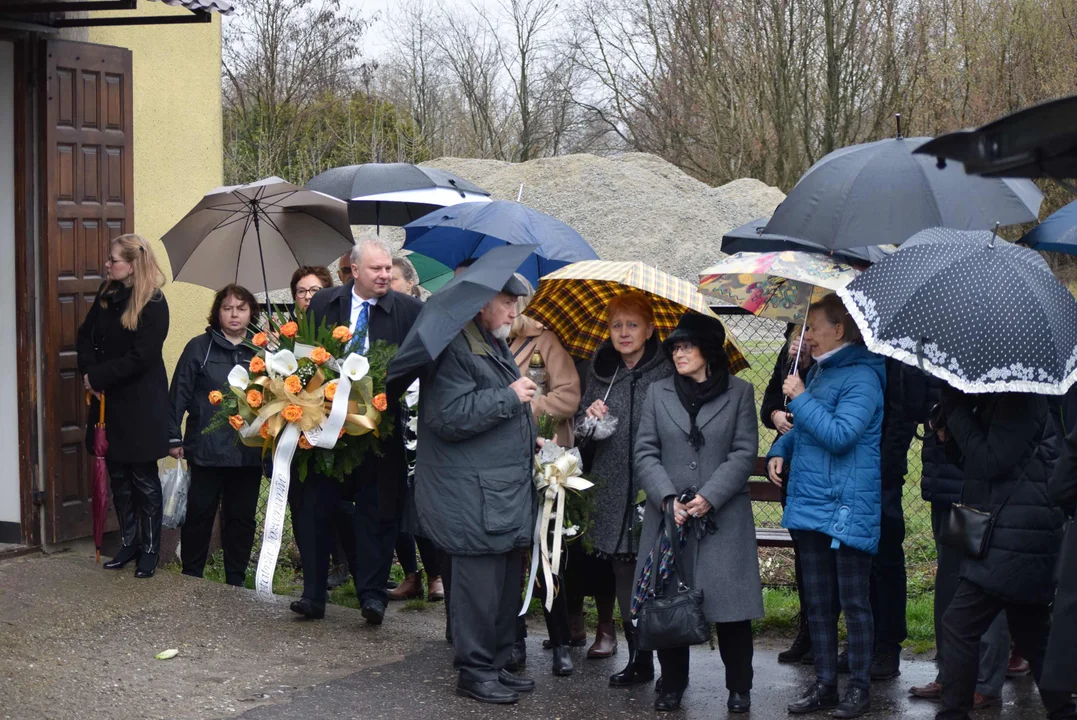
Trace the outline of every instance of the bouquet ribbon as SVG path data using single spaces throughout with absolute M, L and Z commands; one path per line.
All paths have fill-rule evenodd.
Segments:
M 290 481 L 291 461 L 298 444 L 300 430 L 296 424 L 288 424 L 278 438 L 274 455 L 273 472 L 266 509 L 262 543 L 256 573 L 255 588 L 258 595 L 266 600 L 273 597 L 273 580 L 281 543 Z
M 582 464 L 578 451 L 567 452 L 556 446 L 552 446 L 562 452 L 556 458 L 544 463 L 540 461 L 547 448 L 535 458 L 535 475 L 536 487 L 541 493 L 542 508 L 536 524 L 529 580 L 523 606 L 519 614 L 523 616 L 527 611 L 531 600 L 540 563 L 544 580 L 546 610 L 551 610 L 555 594 L 553 578 L 560 574 L 563 548 L 564 516 L 567 490 L 581 491 L 591 488 L 593 484 L 581 476 Z M 550 539 L 550 522 L 554 523 L 552 545 Z

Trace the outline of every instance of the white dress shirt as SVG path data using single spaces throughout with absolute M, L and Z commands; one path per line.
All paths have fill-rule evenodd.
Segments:
M 369 305 L 368 314 L 368 322 L 366 335 L 361 349 L 363 353 L 367 352 L 370 346 L 369 329 L 369 323 L 372 316 L 373 307 L 377 304 L 378 298 L 366 299 L 359 296 L 355 291 L 353 286 L 349 328 L 354 333 L 362 309 L 362 305 L 365 301 Z

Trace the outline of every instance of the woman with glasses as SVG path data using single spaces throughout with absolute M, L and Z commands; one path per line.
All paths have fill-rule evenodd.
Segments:
M 642 572 L 662 530 L 680 545 L 680 566 L 672 569 L 680 582 L 703 593 L 703 612 L 707 621 L 715 623 L 717 642 L 725 670 L 729 712 L 748 713 L 753 677 L 753 645 L 751 621 L 764 615 L 754 523 L 748 483 L 757 454 L 758 434 L 753 386 L 731 375 L 724 346 L 725 330 L 720 320 L 689 312 L 663 343 L 677 373 L 653 384 L 646 397 L 635 445 L 635 463 L 638 479 L 647 496 L 636 576 Z M 657 711 L 678 710 L 689 675 L 689 650 L 688 646 L 657 651 L 662 673 L 662 689 L 654 704 Z M 664 519 L 671 508 L 676 528 L 664 527 Z
M 168 381 L 162 351 L 169 324 L 169 308 L 160 288 L 165 282 L 149 243 L 139 235 L 129 234 L 112 239 L 106 264 L 107 280 L 101 287 L 77 334 L 77 359 L 85 390 L 94 397 L 89 417 L 98 417 L 98 402 L 105 402 L 106 433 L 109 445 L 106 458 L 123 547 L 104 568 L 117 570 L 137 559 L 136 578 L 152 578 L 158 562 L 162 516 L 162 491 L 156 462 L 168 454 L 168 419 L 162 408 L 168 408 Z M 87 445 L 92 449 L 93 425 L 87 424 Z
M 332 277 L 327 268 L 320 266 L 301 266 L 293 274 L 290 284 L 291 293 L 297 315 L 305 312 L 314 296 L 318 291 L 333 286 Z
M 234 430 L 227 426 L 205 433 L 216 412 L 215 400 L 227 383 L 228 374 L 235 365 L 248 366 L 255 353 L 254 347 L 246 343 L 252 322 L 260 314 L 259 306 L 252 293 L 243 287 L 232 284 L 219 291 L 214 299 L 205 331 L 188 342 L 177 364 L 170 388 L 172 407 L 169 455 L 189 461 L 191 477 L 186 516 L 181 533 L 181 557 L 184 575 L 203 577 L 214 522 L 219 506 L 221 510 L 221 532 L 226 582 L 235 586 L 244 585 L 256 528 L 255 516 L 262 476 L 260 449 L 237 443 Z M 187 417 L 185 433 L 181 435 L 180 430 L 185 413 Z

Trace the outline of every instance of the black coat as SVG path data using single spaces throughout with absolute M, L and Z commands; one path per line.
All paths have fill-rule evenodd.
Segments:
M 915 395 L 921 400 L 913 411 L 918 415 L 918 422 L 924 425 L 924 438 L 922 448 L 922 467 L 921 494 L 923 499 L 930 503 L 946 507 L 960 502 L 964 475 L 962 468 L 955 463 L 956 457 L 947 451 L 946 444 L 939 441 L 936 433 L 927 426 L 930 420 L 931 411 L 940 401 L 946 384 L 941 380 L 921 373 L 923 390 Z M 914 372 L 920 372 L 910 368 Z
M 884 399 L 884 413 L 880 451 L 882 488 L 887 489 L 901 488 L 904 484 L 908 468 L 908 452 L 916 432 L 917 423 L 916 414 L 909 405 L 911 401 L 915 406 L 914 387 L 908 387 L 912 375 L 920 372 L 892 358 L 886 358 L 886 383 Z
M 772 430 L 776 430 L 771 416 L 775 410 L 784 410 L 786 406 L 785 396 L 782 388 L 786 378 L 790 373 L 792 362 L 788 355 L 789 344 L 788 339 L 783 345 L 778 355 L 773 369 L 771 378 L 765 390 L 760 408 L 760 418 L 764 426 Z M 806 368 L 797 368 L 797 374 L 802 380 L 806 378 L 808 370 L 814 365 L 814 360 L 811 360 Z
M 236 364 L 247 366 L 256 352 L 243 344 L 234 345 L 218 331 L 208 327 L 205 332 L 189 341 L 180 358 L 172 378 L 170 393 L 172 407 L 169 435 L 171 447 L 183 446 L 185 458 L 193 464 L 214 467 L 261 466 L 261 452 L 259 448 L 246 446 L 239 442 L 237 433 L 229 426 L 225 426 L 208 435 L 203 432 L 212 420 L 218 409 L 209 402 L 209 394 L 213 389 L 227 393 L 227 376 Z M 184 414 L 188 416 L 185 431 L 181 436 L 180 430 Z
M 968 397 L 953 404 L 943 400 L 948 412 L 947 427 L 960 453 L 964 476 L 962 501 L 971 507 L 989 512 L 999 507 L 1008 495 L 1010 499 L 998 514 L 986 556 L 981 559 L 965 558 L 960 575 L 994 595 L 1015 603 L 1045 605 L 1051 603 L 1054 593 L 1054 575 L 1062 538 L 1063 512 L 1048 496 L 1048 464 L 1055 453 L 1053 426 L 1048 421 L 1048 403 L 1044 397 L 1030 394 L 1007 393 Z
M 159 293 L 142 311 L 137 329 L 131 332 L 122 326 L 121 317 L 131 294 L 131 289 L 120 285 L 114 294 L 106 297 L 106 307 L 101 307 L 102 296 L 109 284 L 105 283 L 100 290 L 77 334 L 77 354 L 80 377 L 87 374 L 92 388 L 106 395 L 106 431 L 109 444 L 107 460 L 121 463 L 142 463 L 155 462 L 168 454 L 168 428 L 170 411 L 167 376 L 162 351 L 169 325 L 169 309 L 163 294 Z M 87 446 L 92 449 L 93 426 L 98 415 L 96 400 L 91 406 L 87 428 Z
M 382 457 L 369 456 L 353 473 L 351 480 L 356 482 L 377 481 L 380 486 L 380 496 L 383 514 L 393 516 L 400 514 L 405 499 L 408 468 L 405 452 L 402 428 L 396 426 L 392 436 L 384 442 L 382 448 L 384 453 Z M 370 309 L 368 336 L 371 343 L 381 341 L 398 346 L 403 342 L 423 307 L 422 302 L 411 296 L 391 290 Z M 352 283 L 318 292 L 311 301 L 308 311 L 316 325 L 324 322 L 330 327 L 340 325 L 349 326 L 351 321 Z M 388 412 L 395 413 L 394 422 L 398 422 L 403 416 L 396 398 L 390 398 Z M 412 379 L 408 379 L 401 389 L 405 389 Z
M 1058 571 L 1058 585 L 1054 601 L 1051 629 L 1040 687 L 1046 689 L 1073 693 L 1077 691 L 1077 655 L 1072 651 L 1077 644 L 1077 532 L 1071 519 L 1065 535 Z M 1052 501 L 1069 510 L 1070 514 L 1077 501 L 1077 429 L 1065 438 L 1062 452 L 1048 486 L 1049 495 Z

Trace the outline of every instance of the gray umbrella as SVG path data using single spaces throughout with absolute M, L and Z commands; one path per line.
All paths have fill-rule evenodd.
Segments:
M 891 254 L 896 248 L 888 245 L 844 248 L 839 252 L 834 252 L 823 246 L 795 237 L 766 234 L 765 229 L 769 218 L 760 218 L 733 229 L 723 235 L 721 251 L 730 255 L 742 252 L 770 252 L 793 251 L 823 253 L 830 255 L 838 262 L 854 265 L 878 262 Z
M 267 291 L 288 288 L 294 270 L 303 265 L 327 265 L 354 245 L 345 202 L 332 197 L 300 188 L 275 176 L 245 185 L 221 187 L 210 192 L 181 220 L 162 237 L 172 268 L 174 281 L 187 282 L 216 290 L 230 283 Z
M 935 226 L 963 230 L 989 230 L 997 226 L 1036 221 L 1043 196 L 1031 180 L 988 178 L 967 175 L 957 162 L 940 171 L 933 157 L 913 153 L 930 138 L 898 138 L 840 148 L 824 157 L 809 169 L 777 209 L 764 231 L 769 234 L 794 236 L 832 249 L 901 243 L 922 230 Z
M 504 245 L 488 251 L 471 266 L 445 285 L 428 299 L 410 331 L 391 362 L 388 371 L 388 382 L 395 384 L 402 380 L 410 381 L 416 371 L 434 361 L 488 301 L 504 288 L 517 270 L 537 248 L 533 245 Z

